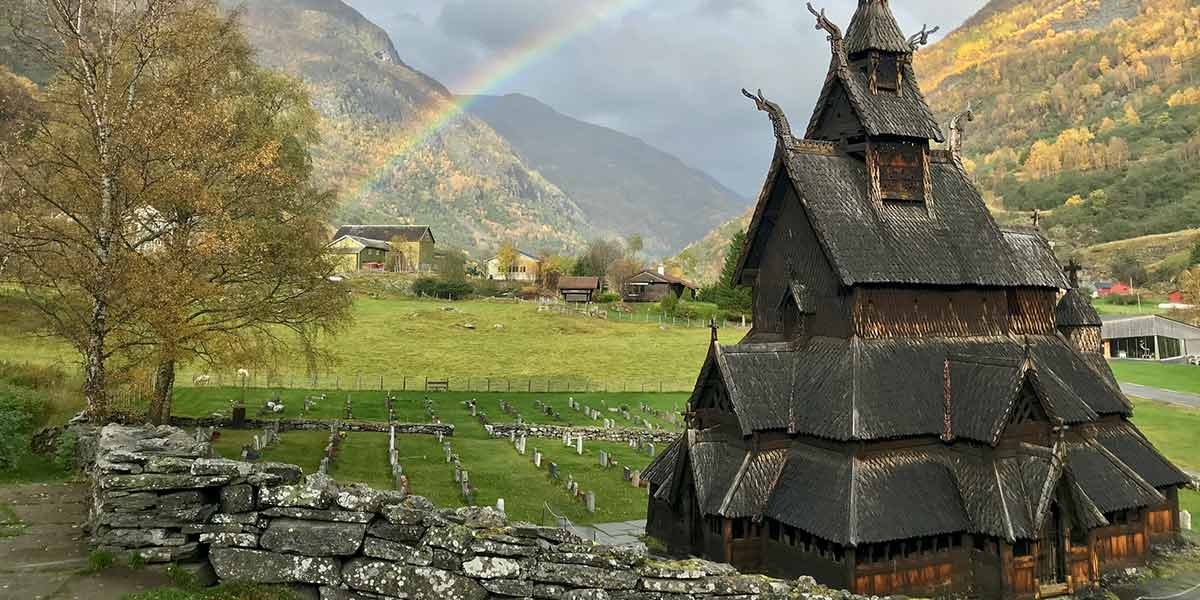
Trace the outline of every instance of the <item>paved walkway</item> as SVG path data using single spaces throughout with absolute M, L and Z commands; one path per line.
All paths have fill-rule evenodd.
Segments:
M 86 535 L 80 527 L 87 514 L 87 487 L 78 483 L 0 485 L 0 502 L 11 508 L 23 525 L 5 531 L 15 531 L 16 535 L 0 538 L 0 599 L 42 600 L 46 599 L 67 600 L 116 600 L 128 593 L 147 590 L 169 584 L 169 580 L 161 568 L 147 568 L 132 570 L 125 567 L 114 567 L 93 575 L 81 573 L 87 566 L 88 549 Z
M 1200 395 L 1185 393 L 1122 382 L 1120 386 L 1123 392 L 1127 395 L 1174 404 L 1187 407 L 1200 409 Z M 1200 368 L 1197 373 L 1200 374 Z
M 646 520 L 636 520 L 624 522 L 599 524 L 591 526 L 576 526 L 576 532 L 583 537 L 608 545 L 618 545 L 639 542 L 641 536 L 645 534 Z

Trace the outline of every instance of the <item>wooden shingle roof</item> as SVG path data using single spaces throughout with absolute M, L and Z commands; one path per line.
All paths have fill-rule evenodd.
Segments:
M 846 52 L 853 56 L 871 49 L 897 53 L 906 53 L 910 51 L 908 42 L 899 27 L 890 9 L 888 0 L 859 0 L 857 9 L 848 28 L 845 38 Z

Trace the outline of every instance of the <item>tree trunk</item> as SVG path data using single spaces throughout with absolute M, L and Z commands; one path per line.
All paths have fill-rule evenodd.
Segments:
M 86 413 L 92 418 L 102 418 L 107 413 L 108 405 L 106 372 L 104 355 L 107 330 L 107 303 L 98 298 L 94 300 L 91 314 L 89 340 L 84 354 L 85 368 L 83 391 L 86 402 Z
M 176 374 L 174 360 L 164 359 L 159 362 L 155 375 L 154 395 L 149 413 L 150 420 L 156 425 L 168 424 L 172 410 L 173 390 Z

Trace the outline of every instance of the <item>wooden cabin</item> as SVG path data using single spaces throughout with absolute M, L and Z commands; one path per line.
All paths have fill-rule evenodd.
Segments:
M 435 247 L 436 243 L 431 229 L 426 226 L 362 225 L 344 225 L 338 229 L 334 236 L 335 241 L 345 237 L 352 237 L 358 239 L 372 240 L 375 246 L 382 245 L 386 246 L 386 256 L 382 261 L 381 269 L 394 272 L 429 272 L 434 270 Z
M 574 303 L 589 303 L 593 301 L 601 286 L 599 277 L 575 276 L 564 276 L 559 279 L 558 288 L 560 296 L 565 302 Z
M 651 483 L 647 530 L 677 556 L 695 555 L 778 577 L 812 576 L 822 583 L 865 595 L 956 596 L 1031 599 L 1071 593 L 1095 584 L 1103 573 L 1145 562 L 1150 544 L 1179 535 L 1179 489 L 1189 480 L 1131 424 L 1132 409 L 1099 351 L 1099 317 L 1070 284 L 1039 231 L 1002 231 L 994 221 L 958 158 L 962 128 L 953 128 L 948 151 L 929 147 L 944 138 L 917 86 L 910 59 L 922 36 L 903 37 L 885 0 L 861 0 L 846 35 L 820 15 L 831 42 L 833 64 L 804 138 L 794 137 L 783 111 L 760 94 L 752 97 L 774 122 L 776 151 L 734 280 L 754 288 L 754 327 L 738 344 L 722 345 L 715 334 L 687 408 L 688 428 L 642 475 Z
M 623 287 L 622 297 L 625 302 L 658 302 L 669 294 L 673 294 L 676 298 L 689 301 L 695 299 L 697 287 L 694 283 L 666 273 L 665 268 L 660 267 L 657 271 L 651 270 L 646 270 L 639 273 L 627 280 Z

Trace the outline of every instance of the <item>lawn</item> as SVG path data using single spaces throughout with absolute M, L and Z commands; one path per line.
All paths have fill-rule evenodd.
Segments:
M 1150 361 L 1120 360 L 1109 360 L 1110 366 L 1119 381 L 1175 391 L 1200 394 L 1200 366 L 1167 364 Z
M 1182 408 L 1167 404 L 1134 398 L 1135 405 L 1133 422 L 1154 444 L 1158 450 L 1180 467 L 1195 472 L 1200 472 L 1200 410 Z
M 452 379 L 452 389 L 486 390 L 489 378 L 494 390 L 593 389 L 657 390 L 659 385 L 674 391 L 690 390 L 708 349 L 709 332 L 706 328 L 662 327 L 657 323 L 612 321 L 538 311 L 535 304 L 480 300 L 456 302 L 392 298 L 373 298 L 363 295 L 354 302 L 354 325 L 325 343 L 338 362 L 321 370 L 317 386 L 307 380 L 302 363 L 281 365 L 272 378 L 264 371 L 253 374 L 251 384 L 268 385 L 269 379 L 286 386 L 379 389 L 382 375 L 385 389 L 399 389 L 407 379 L 410 389 L 423 387 L 424 378 Z M 0 321 L 13 324 L 0 330 L 0 360 L 64 365 L 77 370 L 78 356 L 64 343 L 37 335 L 37 318 L 17 295 L 0 292 Z M 236 383 L 236 365 L 219 372 L 222 383 Z M 198 369 L 182 369 L 177 380 L 181 385 L 190 384 Z M 742 332 L 730 332 L 728 338 L 741 338 Z
M 1111 303 L 1105 298 L 1094 299 L 1093 305 L 1100 315 L 1119 316 L 1129 316 L 1155 314 L 1163 315 L 1168 314 L 1168 310 L 1159 308 L 1158 305 L 1167 302 L 1166 298 L 1143 295 L 1141 305 L 1133 304 L 1129 305 Z

